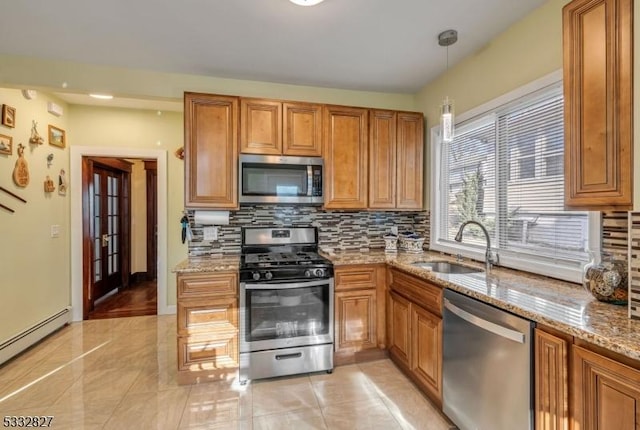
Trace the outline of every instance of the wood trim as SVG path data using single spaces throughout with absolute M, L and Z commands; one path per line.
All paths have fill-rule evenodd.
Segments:
M 93 205 L 85 203 L 90 201 L 90 197 L 93 193 L 93 182 L 91 179 L 93 175 L 93 161 L 87 157 L 82 157 L 82 229 L 83 233 L 82 246 L 82 259 L 83 263 L 82 276 L 82 292 L 83 320 L 87 319 L 91 310 L 93 310 L 93 301 L 91 295 L 92 276 L 93 270 L 92 264 L 93 260 L 92 225 L 92 221 L 94 217 L 93 210 Z
M 86 157 L 91 159 L 95 164 L 100 165 L 104 167 L 121 171 L 131 173 L 133 163 L 121 158 L 105 157 Z
M 146 179 L 146 232 L 147 254 L 147 272 L 150 280 L 157 278 L 158 243 L 157 236 L 158 211 L 157 198 L 157 162 L 154 160 L 153 162 L 145 161 Z

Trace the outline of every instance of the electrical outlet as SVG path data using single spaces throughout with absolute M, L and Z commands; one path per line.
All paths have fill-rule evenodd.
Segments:
M 60 233 L 60 225 L 51 225 L 50 232 L 50 234 L 51 238 L 58 238 Z
M 398 227 L 396 226 L 392 226 L 391 228 L 391 232 L 392 234 L 397 236 L 398 234 Z
M 208 226 L 203 228 L 203 232 L 204 240 L 207 241 L 214 241 L 218 239 L 218 227 L 214 226 Z

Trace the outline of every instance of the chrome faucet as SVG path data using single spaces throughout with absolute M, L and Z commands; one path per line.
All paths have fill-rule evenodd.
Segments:
M 489 234 L 485 226 L 479 222 L 473 220 L 469 220 L 464 222 L 460 227 L 454 239 L 454 240 L 458 242 L 462 242 L 462 236 L 464 228 L 469 224 L 473 224 L 479 226 L 483 232 L 485 236 L 487 245 L 485 255 L 486 273 L 489 274 L 491 270 L 492 265 L 497 264 L 499 259 L 496 253 L 494 257 L 494 254 L 491 250 L 491 243 Z

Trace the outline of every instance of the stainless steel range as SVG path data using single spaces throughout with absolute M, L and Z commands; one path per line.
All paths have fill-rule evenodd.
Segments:
M 333 268 L 331 262 L 318 254 L 317 228 L 312 227 L 272 228 L 242 228 L 242 252 L 240 268 L 240 381 L 302 373 L 321 371 L 331 372 L 333 368 L 333 309 L 334 291 Z

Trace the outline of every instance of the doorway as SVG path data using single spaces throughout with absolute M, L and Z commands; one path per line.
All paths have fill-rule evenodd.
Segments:
M 156 160 L 139 160 L 103 157 L 82 157 L 83 254 L 83 319 L 94 319 L 157 314 L 157 187 Z M 138 263 L 141 253 L 145 254 L 142 266 Z

